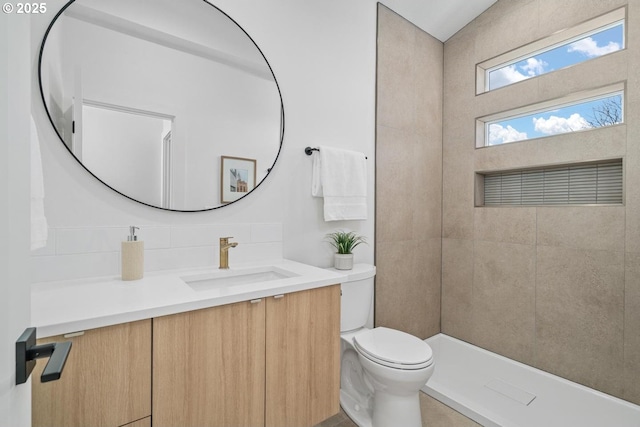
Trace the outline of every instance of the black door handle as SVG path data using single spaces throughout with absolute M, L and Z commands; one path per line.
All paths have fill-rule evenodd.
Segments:
M 35 366 L 35 360 L 39 358 L 49 357 L 49 360 L 41 376 L 41 382 L 47 382 L 59 379 L 61 375 L 72 346 L 72 342 L 66 342 L 52 343 L 41 345 L 35 345 L 36 341 L 36 328 L 27 328 L 16 342 L 16 385 L 21 384 L 26 382 L 32 371 Z

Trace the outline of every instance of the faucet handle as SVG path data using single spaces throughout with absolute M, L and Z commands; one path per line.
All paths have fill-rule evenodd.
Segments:
M 229 237 L 220 237 L 220 241 L 228 241 L 228 239 L 232 239 L 235 238 L 231 236 Z

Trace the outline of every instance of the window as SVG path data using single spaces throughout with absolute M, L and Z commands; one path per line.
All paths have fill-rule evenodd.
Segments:
M 625 9 L 623 8 L 591 20 L 569 29 L 514 50 L 482 63 L 477 66 L 477 94 L 486 92 L 576 64 L 620 50 L 625 48 L 624 31 L 624 23 Z
M 606 27 L 595 32 L 581 36 L 577 40 L 564 43 L 560 46 L 536 53 L 524 59 L 516 61 L 487 70 L 488 80 L 488 91 L 512 84 L 520 81 L 563 68 L 620 50 L 624 47 L 623 40 L 624 24 L 620 22 L 610 27 Z
M 477 119 L 477 136 L 476 147 L 493 146 L 519 141 L 556 135 L 569 132 L 588 130 L 606 126 L 624 123 L 624 84 L 620 83 L 602 88 L 577 93 L 561 98 Z
M 498 172 L 479 174 L 482 190 L 478 206 L 523 205 L 579 205 L 602 204 L 622 204 L 623 174 L 622 159 L 594 163 L 576 164 L 544 168 Z

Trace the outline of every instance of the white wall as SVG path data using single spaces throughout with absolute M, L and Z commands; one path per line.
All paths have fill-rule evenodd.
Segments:
M 56 228 L 81 227 L 122 227 L 132 224 L 144 226 L 166 225 L 282 223 L 284 237 L 283 256 L 322 267 L 331 265 L 331 249 L 323 240 L 325 234 L 337 228 L 353 229 L 367 236 L 371 244 L 359 247 L 356 253 L 356 262 L 372 262 L 374 245 L 374 158 L 376 19 L 376 2 L 372 0 L 301 2 L 297 0 L 272 0 L 259 2 L 248 0 L 220 0 L 213 2 L 240 24 L 255 40 L 271 64 L 281 89 L 285 107 L 285 138 L 279 161 L 270 175 L 251 196 L 225 208 L 199 213 L 182 213 L 162 211 L 133 202 L 115 193 L 90 176 L 71 156 L 57 138 L 47 118 L 39 93 L 36 64 L 33 69 L 33 110 L 41 135 L 45 178 L 46 210 L 50 226 Z M 304 154 L 304 146 L 331 145 L 365 152 L 369 159 L 369 220 L 325 223 L 322 218 L 322 201 L 310 196 L 311 168 L 312 159 Z M 53 0 L 47 3 L 49 14 L 34 17 L 33 28 L 32 53 L 35 62 L 44 32 L 55 12 L 65 1 Z M 38 257 L 34 257 L 35 268 L 41 265 Z

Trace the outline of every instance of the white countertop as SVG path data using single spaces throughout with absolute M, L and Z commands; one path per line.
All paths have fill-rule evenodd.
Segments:
M 239 264 L 225 271 L 214 267 L 197 269 L 186 269 L 146 273 L 143 279 L 135 281 L 123 281 L 117 276 L 49 282 L 33 284 L 31 294 L 31 325 L 37 328 L 37 337 L 41 338 L 156 317 L 303 290 L 337 284 L 347 279 L 349 272 L 342 273 L 336 270 L 323 269 L 287 260 L 280 260 L 248 265 Z M 262 268 L 273 266 L 296 276 L 273 279 L 261 282 L 228 286 L 216 286 L 209 289 L 197 290 L 188 285 L 181 277 L 198 275 L 229 276 Z

